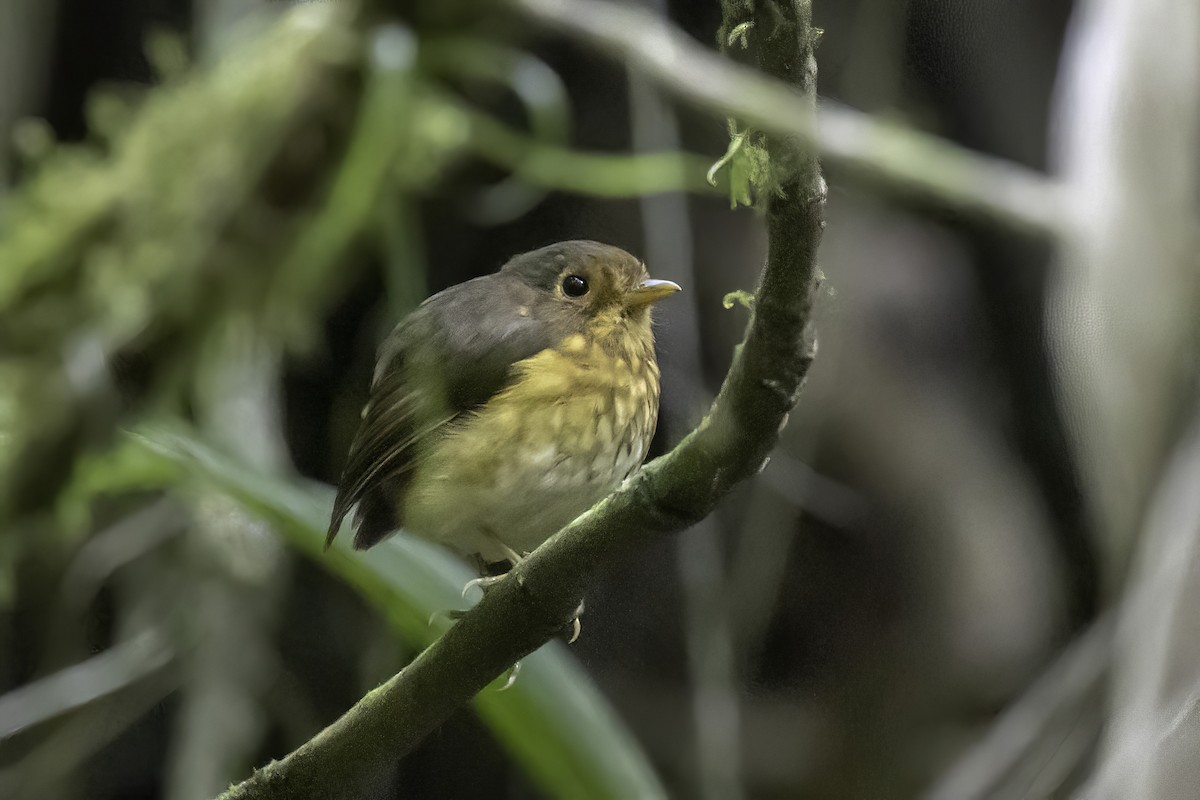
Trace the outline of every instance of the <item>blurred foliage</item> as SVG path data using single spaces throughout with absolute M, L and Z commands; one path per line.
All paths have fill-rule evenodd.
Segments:
M 183 485 L 217 490 L 235 499 L 254 515 L 264 519 L 297 550 L 349 583 L 386 617 L 397 632 L 418 649 L 431 643 L 448 622 L 444 612 L 462 603 L 459 590 L 472 576 L 462 562 L 435 545 L 401 533 L 366 553 L 353 550 L 345 536 L 338 539 L 327 553 L 324 549 L 325 533 L 333 498 L 331 488 L 317 483 L 282 479 L 245 466 L 182 429 L 152 427 L 136 432 L 125 446 L 152 456 L 164 477 L 187 473 Z M 667 796 L 626 731 L 561 643 L 554 643 L 525 658 L 518 678 L 508 689 L 500 690 L 504 678 L 475 698 L 475 707 L 503 744 L 550 796 L 580 798 L 651 798 Z
M 95 421 L 95 431 L 81 431 L 82 396 L 108 393 L 107 361 L 149 353 L 164 367 L 164 385 L 186 393 L 190 350 L 234 308 L 259 309 L 264 330 L 295 348 L 312 341 L 312 324 L 351 278 L 340 266 L 352 245 L 373 225 L 382 194 L 418 192 L 436 183 L 448 164 L 471 150 L 541 185 L 609 196 L 703 187 L 699 158 L 669 153 L 638 157 L 575 153 L 561 146 L 561 113 L 535 110 L 535 132 L 551 135 L 549 144 L 510 131 L 436 86 L 436 69 L 451 63 L 454 74 L 480 74 L 491 60 L 502 66 L 518 57 L 498 45 L 483 49 L 473 62 L 449 57 L 468 45 L 436 41 L 418 66 L 415 35 L 396 24 L 361 35 L 340 6 L 315 4 L 297 10 L 205 71 L 182 77 L 150 93 L 126 127 L 102 147 L 59 147 L 32 168 L 30 180 L 5 203 L 0 221 L 0 367 L 13 373 L 8 383 L 21 401 L 0 434 L 10 445 L 0 453 L 0 517 L 39 505 L 22 490 L 35 482 L 54 487 L 61 459 L 29 471 L 42 453 L 77 450 L 84 433 L 103 435 L 116 417 L 116 409 Z M 528 56 L 508 71 L 528 82 Z

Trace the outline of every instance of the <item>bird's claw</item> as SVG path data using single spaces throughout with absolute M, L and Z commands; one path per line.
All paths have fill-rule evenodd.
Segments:
M 466 612 L 462 610 L 453 609 L 443 610 L 433 612 L 428 618 L 427 625 L 431 628 L 439 617 L 454 621 L 462 618 Z
M 518 661 L 511 666 L 507 672 L 507 677 L 505 683 L 496 691 L 506 691 L 514 685 L 521 670 L 522 662 Z
M 569 623 L 572 632 L 567 642 L 568 644 L 572 644 L 577 641 L 581 633 L 582 626 L 580 617 L 584 611 L 584 603 L 581 601 Z
M 496 585 L 508 577 L 508 572 L 500 574 L 478 577 L 467 582 L 462 591 L 462 597 L 466 597 L 470 590 L 477 587 L 485 592 L 491 587 Z M 569 623 L 571 633 L 567 641 L 568 645 L 575 643 L 581 635 L 582 626 L 580 618 L 584 610 L 584 603 L 581 601 Z M 519 661 L 510 672 L 509 678 L 502 690 L 511 686 L 515 679 L 520 667 Z M 508 553 L 510 561 L 514 567 L 525 557 L 518 555 L 510 549 Z M 455 619 L 460 618 L 464 612 L 445 612 L 446 616 Z
M 477 587 L 484 591 L 502 581 L 507 575 L 507 573 L 497 575 L 479 577 L 467 582 L 462 591 L 462 596 L 464 599 L 471 589 Z

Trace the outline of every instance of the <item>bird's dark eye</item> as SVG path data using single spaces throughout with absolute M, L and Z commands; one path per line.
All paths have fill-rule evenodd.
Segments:
M 568 275 L 563 279 L 562 286 L 564 294 L 570 297 L 579 297 L 587 293 L 589 288 L 586 279 L 578 275 Z

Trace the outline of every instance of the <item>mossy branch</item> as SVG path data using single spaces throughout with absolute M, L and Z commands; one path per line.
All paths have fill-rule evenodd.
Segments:
M 704 517 L 736 484 L 758 472 L 778 439 L 778 432 L 797 401 L 815 349 L 808 325 L 817 282 L 816 252 L 823 227 L 824 185 L 814 153 L 794 150 L 792 141 L 770 140 L 771 157 L 791 164 L 786 192 L 768 201 L 769 256 L 756 297 L 753 318 L 711 412 L 673 451 L 646 466 L 617 491 L 542 545 L 432 646 L 320 734 L 283 759 L 265 767 L 221 796 L 223 800 L 258 798 L 329 798 L 354 796 L 356 787 L 412 748 L 445 719 L 509 667 L 561 631 L 603 569 L 644 546 L 650 536 L 676 534 Z M 816 104 L 809 0 L 771 6 L 792 28 L 789 36 L 755 37 L 752 47 L 762 67 L 781 71 L 781 65 L 802 64 L 796 103 Z

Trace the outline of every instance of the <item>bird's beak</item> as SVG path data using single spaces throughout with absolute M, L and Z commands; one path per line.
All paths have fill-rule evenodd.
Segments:
M 679 285 L 669 280 L 647 279 L 636 288 L 625 294 L 624 303 L 627 308 L 637 308 L 651 304 L 682 290 Z

